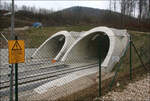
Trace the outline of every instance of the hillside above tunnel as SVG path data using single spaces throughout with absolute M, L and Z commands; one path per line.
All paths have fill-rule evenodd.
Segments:
M 33 22 L 43 22 L 41 23 L 45 26 L 68 26 L 77 25 L 79 26 L 84 25 L 101 26 L 105 26 L 119 28 L 124 28 L 128 29 L 145 31 L 149 31 L 150 24 L 146 21 L 141 21 L 139 24 L 139 20 L 137 18 L 121 14 L 121 13 L 116 12 L 108 10 L 98 9 L 87 7 L 75 6 L 73 7 L 67 8 L 59 11 L 55 11 L 48 14 L 43 14 L 31 12 L 32 11 L 20 10 L 15 12 L 15 25 L 16 27 L 25 26 L 31 26 Z M 8 28 L 10 25 L 10 19 L 11 19 L 10 15 L 6 16 L 0 16 L 0 21 L 1 23 L 0 28 Z M 0 10 L 0 12 L 8 12 L 5 10 Z

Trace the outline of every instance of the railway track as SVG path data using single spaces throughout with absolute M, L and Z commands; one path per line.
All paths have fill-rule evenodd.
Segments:
M 33 61 L 35 62 L 31 61 L 26 63 L 20 64 L 18 65 L 24 67 L 26 66 L 31 67 L 29 66 L 33 66 L 37 65 L 35 66 L 46 64 L 51 64 L 50 60 L 45 61 L 43 62 L 44 61 L 40 62 L 42 61 Z M 4 65 L 0 65 L 0 69 L 10 69 L 9 66 L 11 64 L 2 64 Z
M 87 69 L 98 66 L 98 64 L 96 63 L 92 64 L 86 65 L 85 66 L 73 67 L 65 68 L 54 71 L 49 72 L 45 72 L 32 75 L 28 76 L 25 76 L 18 79 L 18 81 L 19 85 L 28 84 L 29 83 L 38 81 L 43 80 L 50 78 L 51 78 L 64 75 L 67 74 L 77 71 L 84 70 L 82 69 Z M 0 85 L 1 85 L 0 88 L 0 90 L 2 90 L 9 87 L 9 80 L 5 81 L 2 81 Z
M 47 66 L 49 65 L 45 66 L 43 64 L 43 67 L 36 67 L 36 69 L 29 69 L 26 67 L 24 67 L 25 69 L 26 70 L 18 71 L 19 74 L 18 77 L 21 77 L 25 75 L 37 74 L 39 72 L 52 71 L 56 69 L 66 68 L 68 65 L 62 64 L 61 65 L 51 66 Z M 5 79 L 9 79 L 8 74 L 9 76 L 8 72 L 7 74 L 0 75 L 1 79 L 1 82 L 5 81 L 3 80 Z M 35 67 L 31 67 L 29 68 L 33 68 Z M 19 69 L 21 68 L 20 66 Z M 35 66 L 37 66 L 36 64 Z

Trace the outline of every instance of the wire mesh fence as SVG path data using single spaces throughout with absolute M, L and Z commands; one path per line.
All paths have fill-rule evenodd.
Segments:
M 93 41 L 97 38 L 95 36 L 97 33 L 90 36 L 82 40 L 82 43 L 80 43 L 80 39 L 86 32 L 70 32 L 66 38 L 62 33 L 56 37 L 53 37 L 57 31 L 50 33 L 49 30 L 45 31 L 46 28 L 31 28 L 24 31 L 15 31 L 16 35 L 17 35 L 19 40 L 25 40 L 25 63 L 18 64 L 18 73 L 19 101 L 52 101 L 56 100 L 60 101 L 64 100 L 65 101 L 76 101 L 80 99 L 82 101 L 91 101 L 98 96 L 99 89 L 98 84 L 98 72 L 99 64 L 98 66 L 99 60 L 99 51 L 98 49 L 99 45 L 97 41 Z M 8 44 L 6 39 L 10 39 L 10 32 L 9 30 L 2 34 L 7 38 L 5 39 L 1 34 L 0 45 L 0 84 L 0 96 L 2 101 L 6 101 L 9 100 L 10 74 L 10 70 L 8 60 Z M 149 64 L 150 58 L 149 54 L 150 48 L 149 44 L 150 34 L 148 33 L 143 33 L 142 35 L 138 32 L 134 32 L 130 31 L 133 39 L 142 59 L 146 65 Z M 115 65 L 112 72 L 106 73 L 103 69 L 104 67 L 102 66 L 102 95 L 105 91 L 108 91 L 108 89 L 115 71 L 116 71 L 117 65 Z M 102 61 L 104 61 L 107 55 L 109 57 L 108 51 L 110 47 L 110 41 L 102 32 L 101 34 L 99 43 L 102 43 L 101 49 L 102 55 Z M 127 50 L 127 55 L 123 59 L 123 61 L 120 66 L 121 67 L 120 72 L 126 74 L 129 66 L 129 50 Z M 132 49 L 133 53 L 133 62 L 134 66 L 132 67 L 137 67 L 141 66 L 141 65 L 134 51 Z M 70 36 L 71 33 L 74 36 Z M 78 44 L 76 40 L 79 40 Z M 114 61 L 117 61 L 115 57 Z M 109 37 L 114 37 L 113 35 Z

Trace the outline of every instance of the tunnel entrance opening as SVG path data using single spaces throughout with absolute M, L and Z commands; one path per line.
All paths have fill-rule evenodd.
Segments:
M 35 57 L 43 59 L 45 58 L 52 59 L 56 57 L 63 47 L 65 43 L 65 36 L 63 35 L 60 35 L 56 36 L 50 39 L 42 46 L 40 48 L 37 52 L 36 55 L 35 53 L 33 57 Z
M 60 36 L 54 37 L 55 38 L 51 40 L 55 40 L 53 42 L 53 46 L 51 48 L 53 47 L 53 58 L 56 57 L 56 56 L 60 51 L 64 45 L 65 41 L 65 36 L 61 35 Z
M 66 56 L 66 61 L 81 62 L 95 62 L 95 61 L 97 62 L 99 58 L 99 52 L 101 53 L 101 57 L 102 61 L 104 60 L 107 55 L 109 48 L 110 44 L 109 44 L 110 42 L 108 41 L 110 41 L 108 36 L 105 33 L 101 32 L 96 32 L 92 33 L 86 36 L 76 43 L 74 47 L 72 47 L 72 48 L 67 57 Z
M 89 49 L 89 53 L 92 53 L 91 57 L 92 57 L 96 60 L 100 59 L 99 58 L 99 54 L 100 55 L 102 62 L 104 60 L 108 52 L 109 48 L 109 38 L 105 33 L 99 32 L 95 32 L 97 33 L 92 33 L 94 34 L 90 37 L 92 37 L 88 44 L 90 48 Z

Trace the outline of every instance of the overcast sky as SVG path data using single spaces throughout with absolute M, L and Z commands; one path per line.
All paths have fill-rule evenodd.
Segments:
M 80 6 L 89 7 L 101 9 L 109 9 L 109 1 L 107 0 L 84 0 L 85 1 L 81 0 L 58 0 L 52 1 L 54 0 L 37 0 L 39 1 L 35 0 L 15 0 L 15 4 L 20 7 L 20 6 L 24 5 L 32 7 L 33 6 L 37 8 L 41 8 L 52 9 L 56 11 L 59 10 L 70 7 L 75 6 Z M 11 0 L 0 0 L 3 2 L 7 2 L 11 3 Z M 119 11 L 119 1 L 118 4 L 117 8 Z

